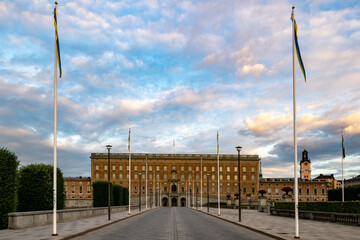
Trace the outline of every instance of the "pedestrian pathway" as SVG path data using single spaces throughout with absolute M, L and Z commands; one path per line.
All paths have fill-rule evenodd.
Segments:
M 86 232 L 90 230 L 105 226 L 122 220 L 150 210 L 144 210 L 144 209 L 140 212 L 136 209 L 131 210 L 131 215 L 128 215 L 128 211 L 116 213 L 111 214 L 111 221 L 108 220 L 108 215 L 104 215 L 93 217 L 80 219 L 72 221 L 63 222 L 57 224 L 57 230 L 58 236 L 54 237 L 52 236 L 53 224 L 47 225 L 16 230 L 8 229 L 4 230 L 0 230 L 0 240 L 34 240 L 38 239 L 45 240 L 51 240 L 70 239 L 70 237 Z
M 295 222 L 294 218 L 285 217 L 269 215 L 268 213 L 259 212 L 256 210 L 241 210 L 242 220 L 240 224 L 239 223 L 239 215 L 238 209 L 221 209 L 221 213 L 219 217 L 249 228 L 272 235 L 280 239 L 294 239 L 295 226 Z M 340 224 L 336 223 L 316 221 L 314 220 L 299 219 L 300 238 L 307 240 L 356 240 L 360 239 L 360 227 Z M 209 213 L 214 216 L 218 216 L 218 208 L 210 208 Z M 203 208 L 202 211 L 207 213 L 207 208 Z

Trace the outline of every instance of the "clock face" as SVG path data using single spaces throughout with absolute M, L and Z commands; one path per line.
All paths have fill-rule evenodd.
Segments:
M 309 164 L 306 162 L 303 164 L 306 166 Z

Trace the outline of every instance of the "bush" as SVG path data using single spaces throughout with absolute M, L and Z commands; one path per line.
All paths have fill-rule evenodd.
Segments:
M 119 206 L 123 205 L 123 189 L 121 185 L 114 185 L 113 188 L 113 194 L 114 202 L 114 206 Z
M 344 192 L 344 200 L 347 201 L 353 201 L 360 200 L 360 186 L 354 186 L 350 187 L 345 187 Z M 340 188 L 336 189 L 333 189 L 328 191 L 328 200 L 331 201 L 342 201 L 342 189 Z
M 306 211 L 314 211 L 327 212 L 348 213 L 360 213 L 360 201 L 350 201 L 346 202 L 338 201 L 334 201 L 330 202 L 299 202 L 299 210 Z M 274 208 L 279 209 L 294 210 L 294 202 L 275 202 Z
M 0 229 L 7 228 L 8 224 L 8 213 L 15 212 L 16 210 L 16 198 L 17 170 L 19 163 L 15 154 L 4 148 L 0 148 L 0 207 Z
M 53 166 L 49 165 L 41 164 L 31 164 L 20 169 L 19 176 L 18 203 L 18 211 L 30 211 L 49 210 L 53 209 Z M 64 180 L 61 170 L 57 167 L 57 209 L 63 209 L 65 204 Z
M 108 206 L 108 182 L 106 181 L 97 181 L 93 183 L 93 203 L 94 207 L 103 207 Z M 113 187 L 112 183 L 110 183 L 110 205 L 113 206 L 114 204 Z
M 129 189 L 124 187 L 123 188 L 123 205 L 128 205 L 129 203 Z

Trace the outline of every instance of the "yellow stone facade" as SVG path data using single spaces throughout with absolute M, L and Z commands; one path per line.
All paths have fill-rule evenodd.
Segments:
M 165 196 L 171 194 L 180 198 L 186 198 L 186 193 L 189 192 L 189 188 L 195 189 L 200 194 L 202 185 L 203 199 L 209 188 L 209 194 L 213 199 L 218 193 L 217 177 L 218 179 L 217 155 L 213 154 L 147 154 L 133 153 L 131 156 L 131 194 L 135 196 L 139 195 L 139 174 L 141 171 L 141 182 L 142 194 L 145 194 L 146 177 L 148 182 L 147 189 L 149 195 L 154 192 L 159 192 L 159 184 L 160 186 L 160 192 Z M 240 168 L 240 182 L 242 199 L 258 199 L 259 181 L 259 163 L 260 159 L 258 155 L 241 155 Z M 230 155 L 220 154 L 220 173 L 220 193 L 222 200 L 229 194 L 233 197 L 238 191 L 238 155 Z M 129 155 L 125 153 L 110 153 L 110 178 L 112 183 L 121 185 L 125 187 L 129 187 Z M 101 180 L 106 182 L 108 178 L 108 153 L 92 153 L 90 157 L 91 159 L 91 178 L 93 182 Z M 209 183 L 210 187 L 207 186 L 207 174 L 209 174 Z M 180 205 L 180 200 L 176 203 Z M 146 165 L 148 171 L 146 172 Z

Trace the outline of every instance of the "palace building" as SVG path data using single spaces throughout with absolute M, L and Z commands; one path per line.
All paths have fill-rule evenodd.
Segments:
M 299 201 L 327 201 L 328 196 L 327 196 L 329 181 L 328 179 L 311 179 L 311 162 L 308 157 L 308 153 L 305 149 L 302 153 L 302 159 L 300 162 L 300 178 L 298 178 L 298 185 L 299 193 L 298 197 Z M 265 197 L 269 200 L 277 201 L 282 200 L 285 194 L 283 190 L 284 187 L 288 187 L 294 190 L 294 178 L 264 178 L 260 177 L 260 189 L 266 191 Z M 289 194 L 294 201 L 294 195 L 292 190 Z
M 218 167 L 216 154 L 149 154 L 133 153 L 131 156 L 131 203 L 136 204 L 138 200 L 139 190 L 143 199 L 147 191 L 148 200 L 148 204 L 156 204 L 160 203 L 163 206 L 186 206 L 190 203 L 194 204 L 194 197 L 200 202 L 201 191 L 203 198 L 205 204 L 208 191 L 211 199 L 217 199 L 218 191 Z M 226 195 L 234 196 L 238 191 L 238 171 L 240 170 L 240 176 L 241 192 L 242 199 L 258 199 L 259 181 L 259 163 L 260 159 L 258 155 L 241 155 L 240 159 L 240 168 L 238 170 L 238 155 L 224 154 L 219 155 L 219 164 L 220 193 L 221 199 L 225 199 Z M 90 157 L 91 161 L 91 178 L 93 182 L 101 180 L 108 181 L 108 168 L 110 168 L 110 179 L 113 184 L 118 184 L 125 187 L 129 187 L 129 154 L 125 153 L 110 153 L 110 166 L 108 166 L 108 153 L 92 153 Z

